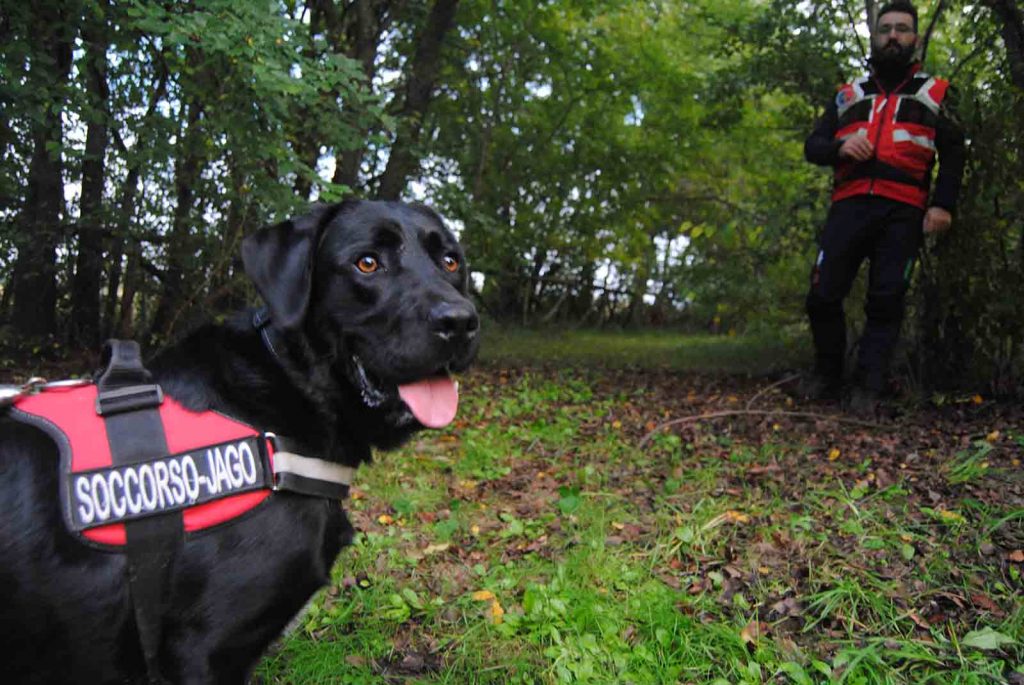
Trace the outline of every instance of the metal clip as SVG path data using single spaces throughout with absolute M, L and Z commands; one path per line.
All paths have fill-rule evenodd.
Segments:
M 33 377 L 21 385 L 0 385 L 0 409 L 5 409 L 17 403 L 20 399 L 37 393 L 43 390 L 87 385 L 93 382 L 89 379 L 74 379 L 50 382 L 41 377 Z

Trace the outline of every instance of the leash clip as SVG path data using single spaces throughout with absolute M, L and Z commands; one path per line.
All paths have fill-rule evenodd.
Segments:
M 8 385 L 0 386 L 0 409 L 5 409 L 14 405 L 22 398 L 33 395 L 47 389 L 84 386 L 93 383 L 88 379 L 74 379 L 50 382 L 41 377 L 32 377 L 21 385 Z

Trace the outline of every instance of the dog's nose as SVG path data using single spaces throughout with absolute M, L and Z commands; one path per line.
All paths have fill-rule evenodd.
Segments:
M 443 340 L 447 341 L 455 337 L 471 338 L 475 336 L 479 328 L 479 318 L 474 307 L 468 303 L 459 303 L 445 302 L 434 306 L 430 313 L 430 324 L 435 335 Z

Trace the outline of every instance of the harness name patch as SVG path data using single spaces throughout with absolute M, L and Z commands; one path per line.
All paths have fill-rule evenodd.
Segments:
M 135 463 L 66 474 L 68 481 L 68 492 L 72 494 L 71 523 L 75 531 L 176 511 L 231 495 L 272 487 L 273 479 L 264 437 L 257 435 L 205 447 L 199 449 Z

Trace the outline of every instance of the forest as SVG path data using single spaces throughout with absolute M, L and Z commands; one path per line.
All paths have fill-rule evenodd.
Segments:
M 4 0 L 0 24 L 0 319 L 7 344 L 93 348 L 112 335 L 158 344 L 195 323 L 251 300 L 237 257 L 241 236 L 314 202 L 356 197 L 420 200 L 435 206 L 461 232 L 484 316 L 498 324 L 805 335 L 803 301 L 816 238 L 828 206 L 829 173 L 803 161 L 802 142 L 838 85 L 864 68 L 873 2 L 550 0 L 542 3 L 501 0 L 152 1 L 58 0 L 27 4 Z M 1017 0 L 942 0 L 921 6 L 924 67 L 953 81 L 970 153 L 955 231 L 928 241 L 917 274 L 898 368 L 917 388 L 979 388 L 1002 395 L 1019 392 L 1024 370 L 1024 200 L 1021 135 L 1024 124 L 1024 24 Z
M 871 0 L 0 0 L 0 371 L 8 404 L 58 378 L 86 386 L 104 339 L 134 339 L 148 354 L 260 300 L 239 256 L 244 238 L 320 203 L 356 198 L 423 202 L 439 210 L 465 249 L 481 341 L 477 364 L 461 373 L 454 422 L 362 463 L 341 504 L 352 534 L 317 595 L 263 655 L 248 683 L 457 684 L 968 685 L 1024 683 L 1024 103 L 1024 7 L 1019 0 L 919 0 L 919 57 L 927 72 L 950 79 L 957 122 L 966 135 L 966 170 L 951 230 L 924 239 L 892 368 L 894 393 L 868 414 L 793 392 L 812 362 L 805 300 L 833 183 L 831 171 L 806 162 L 803 143 L 843 83 L 865 72 L 880 2 Z M 225 387 L 279 420 L 293 409 L 316 434 L 353 419 L 334 404 L 308 416 L 274 386 L 224 383 L 199 394 L 213 407 Z M 57 503 L 30 508 L 31 488 L 13 487 L 17 474 L 51 468 L 8 430 L 0 444 L 6 513 L 58 512 Z M 5 566 L 35 569 L 56 536 L 12 524 L 2 542 L 39 540 L 39 555 L 0 550 Z M 245 536 L 234 521 L 214 530 L 217 562 L 241 548 L 270 559 L 277 550 Z M 295 378 L 295 349 L 275 346 L 264 317 L 250 354 Z M 15 594 L 50 634 L 66 630 L 26 581 Z M 109 564 L 109 554 L 66 544 L 51 551 L 73 569 Z M 863 277 L 846 303 L 851 357 L 865 316 Z M 355 373 L 327 354 L 310 398 Z M 25 636 L 6 647 L 39 677 L 49 664 L 19 650 Z M 263 383 L 246 365 L 218 364 L 231 381 Z M 244 520 L 272 534 L 267 506 Z M 189 364 L 216 347 L 189 346 Z M 289 579 L 310 569 L 289 556 Z M 58 594 L 59 611 L 85 606 Z M 247 618 L 245 631 L 278 633 Z M 132 626 L 127 605 L 112 625 Z

